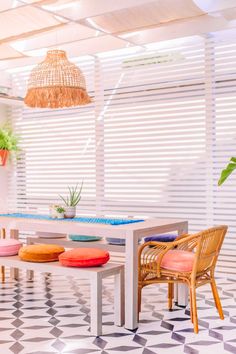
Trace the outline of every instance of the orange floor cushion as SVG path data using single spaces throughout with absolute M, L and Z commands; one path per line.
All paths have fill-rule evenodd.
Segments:
M 195 254 L 192 252 L 181 250 L 170 250 L 164 255 L 162 260 L 161 265 L 162 268 L 174 271 L 183 272 L 191 272 L 193 265 Z
M 59 256 L 59 260 L 60 262 L 63 266 L 74 267 L 88 267 L 99 266 L 104 264 L 107 263 L 110 258 L 109 252 L 104 250 L 93 248 L 77 248 L 70 250 L 63 253 Z
M 34 262 L 47 262 L 58 261 L 58 259 L 59 255 L 65 251 L 64 247 L 58 246 L 60 245 L 48 244 L 33 244 L 35 245 L 30 245 L 23 247 L 19 250 L 19 256 L 23 261 Z

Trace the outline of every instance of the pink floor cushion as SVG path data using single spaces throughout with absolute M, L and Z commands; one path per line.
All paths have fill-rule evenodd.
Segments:
M 8 256 L 17 255 L 19 250 L 22 246 L 22 243 L 17 240 L 13 239 L 0 239 L 0 257 L 3 256 Z
M 60 262 L 63 266 L 76 267 L 88 267 L 99 266 L 104 264 L 107 263 L 110 257 L 109 252 L 108 252 L 104 250 L 93 248 L 76 248 L 71 250 L 70 250 L 63 253 L 59 256 L 59 260 Z
M 181 250 L 169 250 L 164 256 L 161 263 L 161 267 L 165 269 L 176 271 L 185 272 L 191 272 L 193 265 L 195 254 L 192 252 Z

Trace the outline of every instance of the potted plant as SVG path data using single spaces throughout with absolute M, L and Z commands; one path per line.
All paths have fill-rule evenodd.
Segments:
M 81 194 L 83 186 L 83 182 L 82 182 L 79 191 L 78 189 L 78 185 L 77 185 L 74 187 L 68 187 L 69 193 L 69 195 L 68 196 L 64 198 L 64 197 L 60 195 L 60 197 L 63 201 L 65 204 L 65 218 L 74 218 L 76 214 L 76 207 L 80 201 L 81 199 Z
M 236 168 L 236 157 L 231 157 L 230 161 L 226 167 L 226 168 L 222 170 L 221 175 L 218 181 L 218 184 L 219 186 L 223 184 L 224 182 L 231 174 Z
M 10 152 L 15 152 L 19 151 L 18 142 L 19 139 L 18 138 L 9 127 L 5 126 L 1 128 L 0 129 L 0 166 L 5 166 L 6 163 Z
M 65 208 L 64 208 L 61 206 L 57 206 L 55 210 L 56 212 L 56 216 L 58 219 L 62 219 L 64 218 Z

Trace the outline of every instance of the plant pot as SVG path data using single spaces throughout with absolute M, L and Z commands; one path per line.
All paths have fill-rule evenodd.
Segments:
M 69 206 L 65 206 L 67 207 L 64 207 L 65 211 L 64 216 L 66 218 L 74 218 L 76 215 L 76 207 Z
M 56 213 L 56 217 L 59 219 L 64 219 L 64 212 L 61 213 L 57 212 Z
M 60 205 L 50 205 L 49 208 L 50 217 L 55 218 L 57 218 L 57 213 L 56 208 Z
M 4 150 L 0 149 L 0 166 L 5 166 L 6 163 L 8 158 L 9 152 L 8 150 Z

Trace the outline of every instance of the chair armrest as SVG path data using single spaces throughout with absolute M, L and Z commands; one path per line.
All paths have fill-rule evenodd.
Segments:
M 180 240 L 186 237 L 190 236 L 190 234 L 182 234 L 178 236 L 177 236 L 175 240 L 176 241 Z

